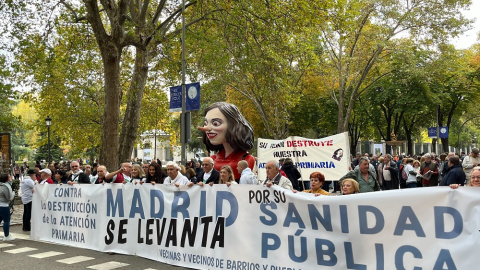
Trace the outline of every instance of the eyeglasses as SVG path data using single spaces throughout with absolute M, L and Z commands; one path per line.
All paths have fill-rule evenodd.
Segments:
M 480 176 L 471 176 L 471 180 L 475 180 L 473 179 L 477 180 L 480 180 Z
M 71 166 L 73 168 L 78 167 L 80 166 Z
M 202 166 L 208 166 L 212 164 L 207 163 L 203 163 Z

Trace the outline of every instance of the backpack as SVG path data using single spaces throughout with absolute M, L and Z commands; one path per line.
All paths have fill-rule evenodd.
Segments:
M 407 166 L 403 166 L 402 171 L 402 175 L 401 173 L 402 179 L 402 180 L 406 181 L 408 178 L 408 176 L 405 169 L 406 167 Z

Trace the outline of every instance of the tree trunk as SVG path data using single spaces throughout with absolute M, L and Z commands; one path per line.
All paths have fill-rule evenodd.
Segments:
M 136 57 L 132 81 L 127 96 L 127 105 L 121 132 L 120 139 L 118 163 L 129 161 L 131 156 L 137 135 L 137 133 L 140 115 L 140 110 L 148 73 L 148 51 L 137 48 L 136 51 Z
M 337 128 L 337 133 L 341 133 L 346 131 L 348 130 L 343 127 L 345 126 L 344 124 L 345 118 L 344 120 L 345 101 L 345 88 L 341 88 L 339 91 L 338 109 Z
M 407 154 L 411 156 L 413 156 L 414 152 L 413 145 L 412 132 L 415 122 L 416 115 L 414 115 L 411 120 L 410 126 L 407 125 L 405 118 L 403 118 L 404 130 L 406 135 L 407 141 Z
M 102 11 L 99 10 L 98 1 L 92 0 L 83 0 L 87 11 L 87 19 L 91 26 L 98 44 L 102 59 L 104 70 L 104 90 L 105 96 L 102 139 L 99 156 L 101 165 L 105 165 L 109 171 L 119 168 L 118 160 L 119 134 L 119 119 L 121 100 L 120 75 L 121 70 L 120 65 L 125 31 L 123 26 L 127 17 L 125 14 L 130 1 L 126 0 L 118 1 L 118 6 L 113 2 L 103 7 Z M 110 34 L 108 34 L 104 27 L 104 18 L 101 17 L 100 13 L 105 13 L 108 17 Z
M 449 151 L 448 147 L 449 145 L 449 139 L 448 137 L 446 138 L 441 138 L 442 145 L 442 149 L 444 153 L 448 153 Z
M 121 49 L 113 46 L 102 52 L 102 56 L 104 65 L 105 85 L 104 83 L 105 91 L 104 120 L 103 124 L 102 143 L 100 151 L 101 164 L 106 166 L 109 171 L 119 168 L 118 159 L 119 131 L 119 111 L 121 100 L 121 92 L 119 80 L 120 69 Z

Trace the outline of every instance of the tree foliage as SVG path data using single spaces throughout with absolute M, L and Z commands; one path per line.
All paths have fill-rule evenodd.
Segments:
M 440 4 L 436 0 L 409 1 L 384 0 L 380 1 L 336 1 L 326 10 L 324 24 L 319 25 L 320 41 L 319 57 L 321 66 L 320 73 L 325 82 L 325 86 L 330 92 L 338 107 L 337 131 L 341 132 L 347 130 L 351 112 L 357 98 L 374 83 L 385 75 L 384 73 L 374 74 L 372 70 L 385 56 L 399 48 L 399 44 L 393 39 L 401 33 L 407 33 L 414 39 L 428 43 L 433 41 L 444 40 L 449 36 L 458 34 L 467 21 L 461 16 L 459 9 L 468 6 L 471 1 L 445 1 Z
M 398 138 L 410 142 L 421 137 L 421 130 L 435 123 L 436 108 L 440 107 L 441 123 L 459 129 L 469 115 L 460 109 L 478 100 L 479 58 L 478 45 L 470 50 L 458 51 L 443 44 L 447 37 L 456 35 L 469 24 L 458 10 L 469 5 L 469 0 L 438 1 L 432 0 L 410 1 L 381 0 L 327 1 L 216 1 L 188 1 L 185 14 L 187 23 L 186 54 L 187 80 L 202 82 L 202 102 L 200 111 L 192 113 L 192 127 L 202 125 L 204 109 L 214 101 L 227 101 L 236 104 L 253 126 L 257 137 L 282 138 L 292 135 L 322 138 L 336 132 L 350 131 L 352 152 L 361 137 L 389 140 L 392 130 Z M 111 168 L 128 159 L 136 142 L 140 141 L 138 134 L 155 128 L 169 133 L 172 144 L 178 144 L 179 126 L 177 115 L 168 113 L 168 86 L 181 84 L 181 45 L 180 29 L 181 1 L 118 1 L 72 0 L 35 1 L 8 1 L 0 4 L 7 23 L 1 22 L 1 49 L 12 54 L 1 58 L 0 85 L 0 121 L 4 130 L 35 130 L 29 144 L 43 145 L 43 140 L 33 136 L 45 131 L 44 118 L 48 115 L 53 119 L 52 132 L 60 140 L 59 147 L 69 149 L 73 156 L 86 151 L 100 151 L 100 162 Z M 23 112 L 20 127 L 10 113 L 15 101 L 12 91 L 14 86 L 22 90 L 24 100 L 33 106 L 38 116 L 37 123 L 26 124 Z M 198 134 L 194 129 L 191 149 L 199 149 Z M 464 134 L 471 134 L 470 129 L 464 128 Z

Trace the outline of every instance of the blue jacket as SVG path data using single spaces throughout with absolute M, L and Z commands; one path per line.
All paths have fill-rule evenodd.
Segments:
M 461 165 L 455 165 L 451 167 L 448 173 L 444 176 L 440 184 L 440 186 L 448 186 L 451 184 L 459 184 L 463 186 L 465 182 L 466 178 L 466 176 Z

